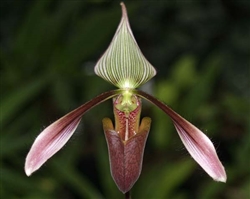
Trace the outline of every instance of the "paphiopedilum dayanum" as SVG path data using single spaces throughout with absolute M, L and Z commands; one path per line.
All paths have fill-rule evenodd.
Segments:
M 150 129 L 151 119 L 147 117 L 143 118 L 139 126 L 142 103 L 141 98 L 146 99 L 160 108 L 171 118 L 176 129 L 183 143 L 191 155 L 195 160 L 214 180 L 226 182 L 226 174 L 223 166 L 218 158 L 215 148 L 209 138 L 197 128 L 166 105 L 152 96 L 142 91 L 134 89 L 150 80 L 156 73 L 154 67 L 148 62 L 141 52 L 133 35 L 130 27 L 125 6 L 122 2 L 122 17 L 120 23 L 109 47 L 96 64 L 95 69 L 96 74 L 120 89 L 114 90 L 103 93 L 64 116 L 52 124 L 42 131 L 33 144 L 27 156 L 25 166 L 25 171 L 28 176 L 38 169 L 52 156 L 61 149 L 73 134 L 79 123 L 83 115 L 90 109 L 108 99 L 113 98 L 113 106 L 115 118 L 115 128 L 109 118 L 104 118 L 102 122 L 108 147 L 110 163 L 111 173 L 114 180 L 119 189 L 124 193 L 129 191 L 137 180 L 140 174 L 142 165 L 144 149 L 147 137 Z

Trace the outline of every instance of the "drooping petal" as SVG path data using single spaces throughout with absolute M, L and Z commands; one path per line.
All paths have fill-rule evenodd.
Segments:
M 25 166 L 25 171 L 27 176 L 30 176 L 34 171 L 38 169 L 52 156 L 65 145 L 72 135 L 77 127 L 81 119 L 81 115 L 73 120 L 69 120 L 68 118 L 62 118 L 49 126 L 37 137 L 30 151 L 27 156 Z
M 214 147 L 212 143 L 207 136 L 194 126 L 188 122 L 187 121 L 186 128 L 191 128 L 191 131 L 195 131 L 196 135 L 190 135 L 189 131 L 187 130 L 176 122 L 174 120 L 174 124 L 177 131 L 182 141 L 187 149 L 191 155 L 201 166 L 214 180 L 219 181 L 225 182 L 226 180 L 225 176 L 226 176 L 224 168 L 218 158 Z
M 121 192 L 125 193 L 129 191 L 140 176 L 142 166 L 144 150 L 148 134 L 150 129 L 151 119 L 147 117 L 142 119 L 141 124 L 138 131 L 135 135 L 129 138 L 128 140 L 124 141 L 119 133 L 120 132 L 115 131 L 112 122 L 109 118 L 103 118 L 103 126 L 108 147 L 111 174 L 117 186 Z
M 25 173 L 29 176 L 35 171 L 41 167 L 47 160 L 63 147 L 69 139 L 73 134 L 77 127 L 80 121 L 83 114 L 95 106 L 106 100 L 111 98 L 119 94 L 119 89 L 114 91 L 109 91 L 102 94 L 98 96 L 69 113 L 52 124 L 42 131 L 38 137 L 35 140 L 26 158 L 25 167 Z
M 95 73 L 107 81 L 120 88 L 135 88 L 146 82 L 153 77 L 156 73 L 154 68 L 145 58 L 140 50 L 134 37 L 131 29 L 129 23 L 126 9 L 125 5 L 121 2 L 122 10 L 122 17 L 120 23 L 111 43 L 106 51 L 102 56 L 97 63 L 95 67 Z
M 203 133 L 196 127 L 186 120 L 163 103 L 158 100 L 152 96 L 142 91 L 136 91 L 138 95 L 146 99 L 156 105 L 166 113 L 170 116 L 181 139 L 183 143 L 191 155 L 196 161 L 213 179 L 217 181 L 226 182 L 226 173 L 223 166 L 220 161 L 218 157 L 215 149 L 212 143 L 207 136 Z

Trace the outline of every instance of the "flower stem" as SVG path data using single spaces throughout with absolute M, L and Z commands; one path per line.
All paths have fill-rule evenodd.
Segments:
M 125 199 L 132 199 L 131 196 L 130 191 L 129 191 L 125 193 Z

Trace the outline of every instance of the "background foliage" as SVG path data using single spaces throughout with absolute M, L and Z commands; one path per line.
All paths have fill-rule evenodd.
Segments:
M 76 133 L 66 146 L 38 171 L 30 177 L 25 176 L 23 168 L 26 155 L 34 139 L 43 128 L 73 109 L 102 92 L 114 88 L 93 74 L 93 67 L 110 42 L 119 22 L 121 14 L 119 3 L 115 1 L 79 1 L 73 0 L 51 1 L 47 0 L 19 1 L 1 1 L 1 114 L 1 155 L 0 192 L 1 198 L 15 199 L 96 198 L 123 198 L 110 176 L 107 149 L 101 123 L 102 118 L 106 116 L 113 117 L 111 101 L 98 106 L 85 115 Z M 249 28 L 250 14 L 249 0 L 231 1 L 222 0 L 214 1 L 201 1 L 197 0 L 179 1 L 165 1 L 125 1 L 128 11 L 133 32 L 142 51 L 151 63 L 156 67 L 158 74 L 153 80 L 142 88 L 152 93 L 201 129 L 212 139 L 228 174 L 228 180 L 226 184 L 214 182 L 190 157 L 183 146 L 169 119 L 165 114 L 148 103 L 144 103 L 142 116 L 150 116 L 153 121 L 145 152 L 144 164 L 141 176 L 132 190 L 133 198 L 161 199 L 165 198 L 178 199 L 249 199 L 250 180 L 249 159 L 250 148 L 249 83 L 250 32 Z

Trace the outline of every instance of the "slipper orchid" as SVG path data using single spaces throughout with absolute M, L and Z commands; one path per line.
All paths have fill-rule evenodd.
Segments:
M 25 172 L 29 176 L 35 171 L 39 169 L 47 160 L 63 147 L 73 134 L 80 122 L 82 116 L 89 110 L 95 106 L 109 99 L 113 98 L 113 108 L 115 119 L 115 126 L 109 118 L 103 118 L 103 127 L 108 147 L 111 173 L 114 180 L 121 192 L 125 193 L 129 191 L 137 180 L 141 172 L 144 149 L 148 134 L 150 129 L 151 119 L 147 117 L 143 118 L 139 125 L 142 103 L 141 98 L 146 99 L 160 108 L 171 118 L 176 129 L 183 143 L 190 154 L 194 159 L 214 180 L 224 182 L 226 181 L 226 174 L 224 168 L 219 159 L 212 143 L 205 134 L 166 105 L 152 96 L 142 91 L 135 89 L 149 80 L 156 74 L 156 70 L 146 59 L 141 52 L 133 35 L 129 23 L 125 5 L 121 2 L 122 10 L 122 17 L 120 23 L 109 47 L 99 60 L 96 65 L 94 70 L 97 75 L 120 89 L 103 93 L 64 116 L 43 130 L 34 142 L 26 158 L 25 167 Z

